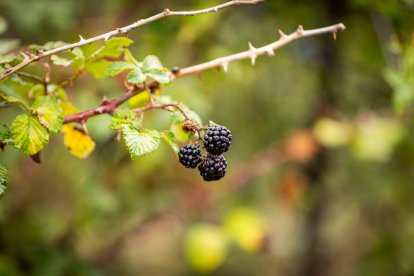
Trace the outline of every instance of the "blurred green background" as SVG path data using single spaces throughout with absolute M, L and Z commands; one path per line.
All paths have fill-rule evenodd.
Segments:
M 115 134 L 107 128 L 110 116 L 94 117 L 88 121 L 88 128 L 97 145 L 92 155 L 85 161 L 72 156 L 64 147 L 61 135 L 53 139 L 42 155 L 42 164 L 38 165 L 8 146 L 0 155 L 0 162 L 10 171 L 8 190 L 0 202 L 0 275 L 278 275 L 414 275 L 414 196 L 414 122 L 411 102 L 414 97 L 414 0 L 386 0 L 306 1 L 269 0 L 255 6 L 241 5 L 215 13 L 193 17 L 175 17 L 157 21 L 128 34 L 135 41 L 130 50 L 140 59 L 149 54 L 157 55 L 166 67 L 187 66 L 248 49 L 247 42 L 260 46 L 278 39 L 277 28 L 289 34 L 301 24 L 306 30 L 342 22 L 348 29 L 338 34 L 336 42 L 328 35 L 303 39 L 278 50 L 274 57 L 259 57 L 255 66 L 245 61 L 230 64 L 228 74 L 213 70 L 203 73 L 201 81 L 194 76 L 182 77 L 161 92 L 185 103 L 199 114 L 205 123 L 210 120 L 226 126 L 233 132 L 234 141 L 226 157 L 229 165 L 227 177 L 215 183 L 204 183 L 196 172 L 183 168 L 165 144 L 156 152 L 132 162 L 124 145 L 114 141 Z M 77 41 L 79 33 L 87 38 L 151 15 L 167 8 L 174 10 L 193 10 L 220 3 L 220 1 L 38 0 L 0 0 L 0 14 L 8 23 L 8 29 L 1 38 L 19 39 L 22 47 L 34 43 L 43 44 L 50 40 Z M 115 79 L 96 80 L 86 73 L 66 90 L 79 109 L 98 106 L 103 96 L 116 97 L 124 90 Z M 146 125 L 155 129 L 164 129 L 169 120 L 161 111 L 154 111 L 146 119 Z M 16 107 L 1 111 L 1 121 L 9 124 L 19 111 Z M 61 80 L 68 76 L 60 68 L 52 72 L 52 80 Z

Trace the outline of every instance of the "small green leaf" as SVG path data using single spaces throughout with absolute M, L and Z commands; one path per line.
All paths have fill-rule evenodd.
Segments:
M 52 61 L 54 65 L 66 67 L 68 67 L 72 64 L 72 60 L 55 55 L 52 55 L 51 57 L 51 61 Z
M 149 130 L 139 131 L 129 125 L 122 125 L 122 135 L 132 160 L 136 160 L 139 156 L 150 153 L 154 151 L 159 147 L 160 139 L 160 133 L 153 130 Z
M 8 173 L 7 169 L 0 165 L 0 198 L 4 195 L 6 188 L 7 188 L 6 183 Z
M 93 57 L 104 57 L 102 56 L 111 57 L 118 57 L 122 52 L 124 47 L 126 47 L 133 43 L 133 41 L 132 40 L 125 37 L 114 37 L 109 40 L 93 54 Z
M 124 49 L 124 57 L 125 61 L 126 61 L 133 64 L 137 66 L 141 66 L 141 63 L 136 60 L 129 49 Z
M 139 69 L 135 69 L 128 74 L 127 78 L 127 82 L 134 84 L 140 84 L 144 82 L 146 78 L 146 75 L 142 73 L 143 72 Z
M 105 74 L 108 76 L 114 76 L 119 74 L 124 71 L 129 70 L 131 70 L 137 68 L 134 64 L 127 62 L 120 61 L 116 61 L 116 62 L 111 63 L 106 70 Z
M 171 148 L 174 152 L 174 153 L 178 154 L 179 152 L 179 147 L 176 142 L 174 134 L 170 131 L 165 131 L 161 133 L 161 137 Z
M 43 84 L 35 84 L 30 90 L 29 89 L 28 96 L 30 99 L 34 99 L 45 94 L 45 89 Z
M 135 112 L 130 109 L 125 108 L 123 109 L 118 109 L 114 114 L 112 118 L 111 124 L 109 126 L 110 129 L 116 130 L 121 129 L 123 125 L 133 125 L 138 121 L 137 116 L 136 112 Z
M 96 79 L 103 78 L 107 76 L 106 71 L 107 73 L 107 69 L 111 64 L 109 61 L 102 59 L 86 63 L 86 71 L 87 71 L 93 75 Z
M 47 144 L 49 140 L 49 134 L 46 128 L 41 125 L 38 119 L 35 115 L 28 115 L 24 114 L 16 117 L 11 126 L 10 130 L 12 137 L 14 141 L 14 146 L 22 152 L 26 156 L 32 155 L 38 152 L 44 148 Z
M 0 124 L 0 148 L 4 147 L 4 145 L 9 145 L 13 146 L 14 141 L 13 140 L 11 136 L 10 130 L 9 130 L 8 126 L 4 124 Z
M 56 96 L 39 96 L 33 104 L 32 107 L 36 112 L 38 116 L 40 123 L 49 130 L 52 135 L 57 134 L 60 130 L 63 123 L 63 112 L 61 108 L 58 103 Z
M 61 41 L 52 41 L 42 45 L 38 45 L 34 44 L 29 46 L 29 50 L 30 49 L 34 51 L 39 50 L 43 50 L 45 51 L 53 49 L 67 45 L 68 45 L 68 43 Z
M 19 105 L 25 109 L 28 110 L 29 108 L 25 102 L 15 97 L 11 96 L 5 94 L 0 92 L 0 99 L 1 99 L 9 103 L 14 103 Z
M 149 77 L 150 77 L 160 83 L 165 84 L 170 82 L 169 71 L 168 69 L 152 69 L 148 71 L 145 71 L 145 74 Z
M 143 71 L 147 72 L 148 71 L 157 69 L 159 70 L 164 68 L 157 56 L 152 55 L 148 55 L 144 60 L 142 64 L 142 67 Z
M 0 56 L 0 65 L 3 64 L 10 63 L 14 61 L 17 57 L 16 55 L 12 54 L 6 54 L 8 55 Z

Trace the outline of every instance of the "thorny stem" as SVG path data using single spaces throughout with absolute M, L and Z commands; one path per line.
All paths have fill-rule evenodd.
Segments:
M 165 110 L 169 112 L 173 112 L 174 111 L 169 108 L 172 107 L 176 109 L 183 115 L 186 120 L 188 120 L 190 119 L 188 115 L 181 106 L 177 103 L 158 104 L 150 103 L 150 104 L 145 106 L 141 108 L 134 109 L 135 112 L 140 113 L 147 112 L 145 111 L 156 109 L 160 109 Z
M 214 12 L 230 6 L 242 4 L 255 4 L 265 0 L 233 0 L 228 2 L 208 8 L 194 11 L 172 11 L 168 9 L 145 19 L 141 19 L 127 26 L 119 28 L 97 36 L 85 40 L 81 35 L 78 42 L 67 45 L 46 51 L 40 52 L 35 54 L 29 53 L 22 53 L 24 60 L 15 66 L 7 70 L 0 76 L 0 80 L 4 79 L 10 75 L 20 70 L 26 66 L 45 57 L 61 52 L 102 40 L 106 41 L 115 36 L 125 34 L 132 30 L 133 30 L 151 22 L 164 18 L 172 16 L 191 16 Z
M 249 50 L 232 55 L 220 58 L 197 65 L 181 69 L 176 73 L 171 73 L 170 78 L 172 82 L 178 77 L 193 74 L 198 74 L 202 71 L 214 68 L 223 68 L 226 72 L 230 62 L 245 59 L 251 59 L 253 65 L 258 56 L 266 54 L 270 56 L 274 55 L 274 50 L 282 47 L 292 42 L 301 38 L 325 34 L 329 33 L 333 34 L 335 39 L 337 32 L 345 30 L 344 24 L 340 23 L 338 24 L 321 28 L 309 30 L 304 30 L 302 26 L 299 26 L 295 32 L 289 35 L 284 34 L 283 32 L 279 30 L 280 38 L 276 41 L 262 47 L 258 48 L 253 47 L 251 43 L 249 43 Z M 132 97 L 144 91 L 148 88 L 160 86 L 158 85 L 160 84 L 154 81 L 150 83 L 140 85 L 128 90 L 127 92 L 116 99 L 102 102 L 100 106 L 75 114 L 65 117 L 64 123 L 79 122 L 77 123 L 85 122 L 88 118 L 105 113 L 112 114 L 117 107 Z

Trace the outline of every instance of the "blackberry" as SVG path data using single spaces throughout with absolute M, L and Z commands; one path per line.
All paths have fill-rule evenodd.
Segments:
M 230 131 L 225 127 L 223 126 L 217 125 L 208 128 L 207 132 L 204 137 L 204 145 L 207 151 L 212 154 L 217 155 L 219 155 L 227 151 L 229 147 L 232 140 L 232 135 Z
M 223 155 L 218 155 L 208 154 L 205 160 L 202 161 L 198 167 L 200 174 L 206 182 L 207 181 L 215 181 L 220 179 L 225 176 L 226 171 L 227 163 Z
M 197 166 L 201 161 L 201 153 L 199 149 L 194 145 L 186 145 L 180 149 L 178 156 L 179 156 L 179 162 L 187 168 L 196 168 Z

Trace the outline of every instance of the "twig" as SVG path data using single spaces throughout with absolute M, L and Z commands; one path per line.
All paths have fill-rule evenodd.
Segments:
M 272 43 L 259 48 L 255 48 L 249 41 L 249 50 L 228 56 L 216 59 L 208 62 L 185 68 L 181 69 L 175 76 L 178 77 L 191 74 L 196 74 L 207 69 L 216 68 L 223 68 L 224 71 L 227 72 L 229 63 L 234 61 L 246 59 L 250 59 L 254 66 L 257 56 L 264 55 L 273 56 L 275 50 L 284 46 L 294 41 L 304 37 L 314 36 L 328 33 L 332 33 L 335 37 L 337 32 L 345 30 L 345 26 L 341 23 L 338 24 L 322 28 L 310 30 L 304 30 L 302 26 L 299 26 L 297 30 L 293 33 L 289 35 L 284 34 L 283 32 L 279 30 L 280 35 L 280 39 Z
M 119 28 L 97 36 L 88 39 L 84 39 L 81 35 L 78 42 L 67 45 L 32 55 L 33 54 L 28 55 L 24 54 L 24 60 L 20 63 L 13 67 L 9 69 L 4 73 L 0 76 L 0 80 L 1 80 L 16 72 L 35 61 L 48 56 L 64 51 L 68 50 L 102 40 L 107 41 L 113 36 L 125 34 L 132 30 L 133 30 L 151 22 L 164 18 L 172 16 L 191 16 L 219 11 L 221 9 L 235 5 L 244 4 L 255 4 L 266 0 L 233 0 L 228 2 L 208 8 L 200 10 L 192 11 L 173 11 L 166 9 L 159 13 L 145 19 L 141 19 L 127 26 Z
M 301 38 L 306 37 L 320 35 L 328 33 L 335 34 L 339 31 L 345 30 L 345 26 L 341 23 L 319 29 L 305 30 L 300 25 L 295 32 L 289 35 L 285 35 L 282 31 L 278 31 L 281 35 L 279 40 L 259 48 L 254 48 L 249 42 L 250 49 L 247 51 L 224 57 L 213 60 L 205 63 L 181 69 L 176 73 L 171 73 L 171 82 L 176 78 L 191 74 L 198 74 L 202 71 L 213 68 L 221 67 L 227 70 L 229 63 L 235 61 L 245 59 L 251 59 L 253 64 L 258 56 L 266 54 L 272 56 L 275 50 L 292 42 Z M 145 91 L 146 87 L 145 85 L 141 85 L 127 92 L 118 98 L 110 101 L 106 101 L 99 106 L 76 114 L 65 117 L 64 123 L 79 122 L 84 122 L 90 117 L 105 113 L 113 113 L 118 106 L 126 101 L 133 96 L 143 91 Z M 155 81 L 147 85 L 147 87 L 159 86 Z
M 180 107 L 178 103 L 157 104 L 156 104 L 152 103 L 150 104 L 140 108 L 134 109 L 135 112 L 140 113 L 147 112 L 145 111 L 156 109 L 162 109 L 170 112 L 174 112 L 168 107 L 172 107 L 176 109 L 183 115 L 185 119 L 190 119 L 187 113 Z

